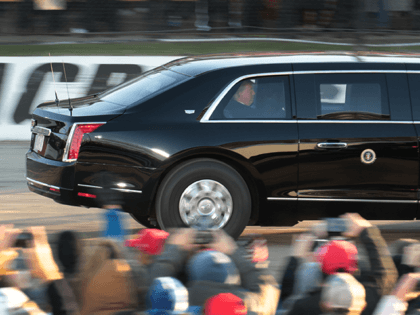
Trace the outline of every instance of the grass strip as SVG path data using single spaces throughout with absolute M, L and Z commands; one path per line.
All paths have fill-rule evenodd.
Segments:
M 105 43 L 83 44 L 66 44 L 44 45 L 2 45 L 0 52 L 0 56 L 48 56 L 49 53 L 54 56 L 67 55 L 85 56 L 94 55 L 129 56 L 143 55 L 153 56 L 178 55 L 194 55 L 220 53 L 259 52 L 304 51 L 335 51 L 352 50 L 351 46 L 298 43 L 265 41 L 215 42 L 146 42 L 126 43 Z

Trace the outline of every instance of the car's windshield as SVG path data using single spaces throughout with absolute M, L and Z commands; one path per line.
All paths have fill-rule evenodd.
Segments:
M 146 72 L 146 73 L 136 78 L 109 90 L 103 92 L 99 97 L 103 100 L 125 106 L 129 106 L 135 104 L 144 99 L 158 92 L 162 92 L 170 87 L 180 83 L 189 78 L 189 77 L 160 67 L 159 69 Z

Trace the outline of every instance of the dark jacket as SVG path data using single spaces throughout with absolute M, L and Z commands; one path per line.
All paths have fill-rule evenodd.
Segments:
M 361 233 L 358 240 L 366 250 L 370 264 L 370 269 L 355 278 L 365 287 L 366 293 L 366 298 L 367 306 L 361 315 L 369 315 L 373 313 L 377 304 L 382 296 L 390 293 L 396 284 L 398 277 L 398 273 L 389 251 L 386 243 L 377 227 L 373 226 L 365 229 Z M 322 287 L 318 290 L 313 292 L 307 296 L 296 302 L 287 315 L 310 314 L 315 315 L 322 314 L 320 307 L 321 295 Z
M 275 314 L 280 292 L 277 283 L 271 274 L 264 268 L 258 268 L 251 262 L 245 258 L 246 254 L 242 248 L 238 248 L 230 257 L 237 267 L 240 274 L 241 285 L 226 284 L 209 281 L 192 281 L 187 283 L 187 287 L 189 294 L 189 306 L 203 306 L 207 299 L 220 293 L 231 293 L 238 296 L 243 300 L 249 311 L 257 314 L 266 315 Z M 178 277 L 184 267 L 188 257 L 188 253 L 177 246 L 173 245 L 166 245 L 163 253 L 158 256 L 151 269 L 151 278 L 164 277 Z
M 249 118 L 253 118 L 257 117 L 258 112 L 254 104 L 250 106 L 245 105 L 236 101 L 236 100 L 232 99 L 225 108 L 223 112 L 225 117 L 228 118 L 242 119 Z
M 291 256 L 284 272 L 282 276 L 282 278 L 279 282 L 281 285 L 281 295 L 280 297 L 281 301 L 285 301 L 288 297 L 292 295 L 294 287 L 296 271 L 299 265 L 300 261 L 299 259 L 293 256 Z

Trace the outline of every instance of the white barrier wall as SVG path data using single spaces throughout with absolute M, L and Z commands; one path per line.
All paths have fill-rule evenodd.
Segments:
M 30 140 L 30 119 L 32 111 L 42 102 L 55 100 L 55 89 L 60 100 L 68 99 L 68 95 L 72 98 L 80 97 L 101 91 L 124 82 L 148 70 L 181 57 L 136 57 L 114 56 L 92 56 L 88 57 L 78 56 L 62 56 L 58 57 L 8 57 L 0 58 L 0 140 Z M 68 83 L 65 81 L 64 68 Z M 53 67 L 54 79 L 52 74 L 51 67 Z

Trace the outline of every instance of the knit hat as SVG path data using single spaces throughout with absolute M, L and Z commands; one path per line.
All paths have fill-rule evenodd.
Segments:
M 211 250 L 209 251 L 203 251 L 196 254 L 192 257 L 187 264 L 187 273 L 189 281 L 207 281 L 218 282 L 228 284 L 240 284 L 240 276 L 237 268 L 230 258 L 230 257 L 218 251 Z
M 208 299 L 205 303 L 204 308 L 203 315 L 238 315 L 247 314 L 247 308 L 242 299 L 235 295 L 231 293 L 222 293 Z
M 166 311 L 163 313 L 174 314 L 178 314 L 186 312 L 189 306 L 189 297 L 188 292 L 184 285 L 178 280 L 174 278 L 170 277 L 159 277 L 154 280 L 148 290 L 146 297 L 146 305 L 149 310 L 148 313 L 161 313 L 161 311 Z
M 358 255 L 357 249 L 355 245 L 347 241 L 339 240 L 333 240 L 322 246 L 317 250 L 316 255 L 316 259 L 321 265 L 322 272 L 329 275 L 336 273 L 342 269 L 342 271 L 353 274 L 357 270 L 358 264 Z
M 166 240 L 169 235 L 170 234 L 162 230 L 156 229 L 143 229 L 138 232 L 138 237 L 135 239 L 128 240 L 125 242 L 125 246 L 138 248 L 141 251 L 147 254 L 152 255 L 159 255 L 162 251 Z
M 337 273 L 328 277 L 322 290 L 321 297 L 321 302 L 330 310 L 336 311 L 341 310 L 352 312 L 357 312 L 361 313 L 364 309 L 366 305 L 365 294 L 365 289 L 351 274 L 345 273 Z
M 307 262 L 301 264 L 297 269 L 295 278 L 294 295 L 301 295 L 310 292 L 315 289 L 319 287 L 322 283 L 322 274 L 320 264 L 316 262 Z

